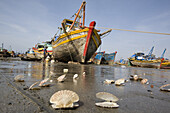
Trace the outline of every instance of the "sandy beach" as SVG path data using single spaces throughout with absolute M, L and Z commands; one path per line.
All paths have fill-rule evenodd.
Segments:
M 112 113 L 110 112 L 119 113 L 168 113 L 170 109 L 170 92 L 160 91 L 159 87 L 166 84 L 170 84 L 170 70 L 158 69 L 147 68 L 125 67 L 118 66 L 96 65 L 68 64 L 64 63 L 56 63 L 52 64 L 50 63 L 21 61 L 20 59 L 16 58 L 8 59 L 1 59 L 0 62 L 0 112 L 3 113 L 51 113 L 55 112 L 84 113 Z M 67 89 L 76 92 L 79 96 L 79 107 L 74 109 L 58 109 L 56 110 L 52 108 L 49 102 L 50 98 L 55 92 Z M 108 92 L 115 95 L 119 98 L 118 105 L 119 103 L 119 108 L 104 108 L 95 106 L 95 102 L 99 102 L 103 101 L 95 97 L 97 92 Z M 50 87 L 44 87 L 39 90 L 28 90 L 29 86 L 37 81 L 40 81 L 46 78 L 51 78 Z M 121 78 L 124 78 L 129 81 L 125 83 L 125 86 L 115 86 L 115 84 L 105 84 L 102 82 L 106 79 L 111 79 L 116 80 Z M 133 81 L 129 80 L 130 75 L 133 75 L 136 74 L 148 79 L 149 84 L 142 84 L 138 81 Z M 57 82 L 57 77 L 63 74 L 63 69 L 68 69 L 65 81 L 61 83 Z M 15 82 L 13 78 L 17 75 L 24 75 L 25 82 Z M 79 75 L 78 79 L 73 80 L 74 73 Z M 83 72 L 87 73 L 83 76 Z

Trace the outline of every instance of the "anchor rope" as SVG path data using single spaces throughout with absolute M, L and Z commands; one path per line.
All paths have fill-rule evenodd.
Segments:
M 124 31 L 135 32 L 144 33 L 155 34 L 166 35 L 170 35 L 170 33 L 163 33 L 155 32 L 141 31 L 133 30 L 121 29 L 111 28 L 101 27 L 97 27 L 95 28 L 106 29 L 110 29 L 115 30 Z

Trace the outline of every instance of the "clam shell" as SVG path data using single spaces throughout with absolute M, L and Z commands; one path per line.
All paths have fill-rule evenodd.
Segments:
M 142 84 L 146 84 L 148 81 L 148 79 L 142 79 L 141 82 Z
M 119 79 L 115 81 L 115 85 L 118 85 L 119 86 L 125 83 L 125 79 L 123 78 L 121 79 Z
M 55 108 L 71 108 L 79 106 L 77 105 L 79 104 L 74 104 L 74 102 L 78 102 L 79 101 L 79 97 L 75 92 L 68 90 L 62 90 L 60 91 L 59 91 L 53 94 L 50 99 L 50 103 L 52 103 L 52 107 Z
M 96 97 L 102 99 L 103 100 L 115 102 L 119 100 L 116 96 L 110 93 L 104 92 L 100 92 L 96 94 Z
M 96 106 L 103 107 L 112 108 L 116 108 L 120 106 L 116 103 L 112 102 L 98 102 L 100 103 L 95 103 Z
M 40 82 L 38 81 L 34 83 L 29 87 L 30 90 L 35 89 L 33 87 Z
M 165 91 L 170 92 L 170 87 L 167 86 L 170 86 L 170 84 L 167 84 L 160 87 L 161 92 L 162 91 Z
M 14 80 L 18 82 L 24 82 L 24 80 L 22 80 L 24 77 L 24 75 L 18 75 L 16 76 L 15 76 Z
M 62 75 L 56 79 L 60 82 L 63 82 L 65 79 L 66 74 Z
M 39 85 L 39 86 L 43 86 L 43 84 L 47 82 L 49 79 L 50 78 L 45 78 L 47 79 L 42 80 Z
M 76 74 L 73 76 L 73 80 L 74 79 L 78 78 L 78 74 Z
M 116 81 L 112 80 L 107 79 L 103 82 L 106 84 L 111 84 L 115 82 Z
M 66 73 L 68 72 L 68 69 L 63 69 L 63 72 Z

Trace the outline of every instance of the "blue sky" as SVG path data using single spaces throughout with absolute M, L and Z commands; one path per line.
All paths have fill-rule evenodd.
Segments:
M 44 41 L 49 40 L 53 37 L 61 23 L 63 19 L 71 17 L 79 8 L 83 0 L 0 0 L 0 47 L 3 42 L 6 49 L 10 49 L 10 45 L 14 51 L 25 52 L 29 48 L 33 47 L 36 43 Z M 144 31 L 155 32 L 170 33 L 170 0 L 86 0 L 86 26 L 88 26 L 91 21 L 96 21 L 97 27 L 101 27 L 123 29 Z M 102 39 L 102 44 L 98 51 L 102 51 L 111 52 L 118 51 L 116 58 L 116 60 L 123 58 L 127 58 L 131 56 L 134 52 L 145 52 L 147 55 L 152 46 L 155 46 L 154 54 L 159 57 L 162 53 L 165 48 L 168 48 L 164 56 L 170 59 L 170 35 L 147 34 L 123 31 L 118 31 L 114 30 L 107 36 Z M 102 28 L 101 31 L 105 31 Z

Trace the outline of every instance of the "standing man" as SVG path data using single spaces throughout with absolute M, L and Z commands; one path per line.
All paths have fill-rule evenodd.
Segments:
M 45 48 L 44 46 L 44 62 L 47 56 L 47 47 L 48 49 L 47 45 Z

